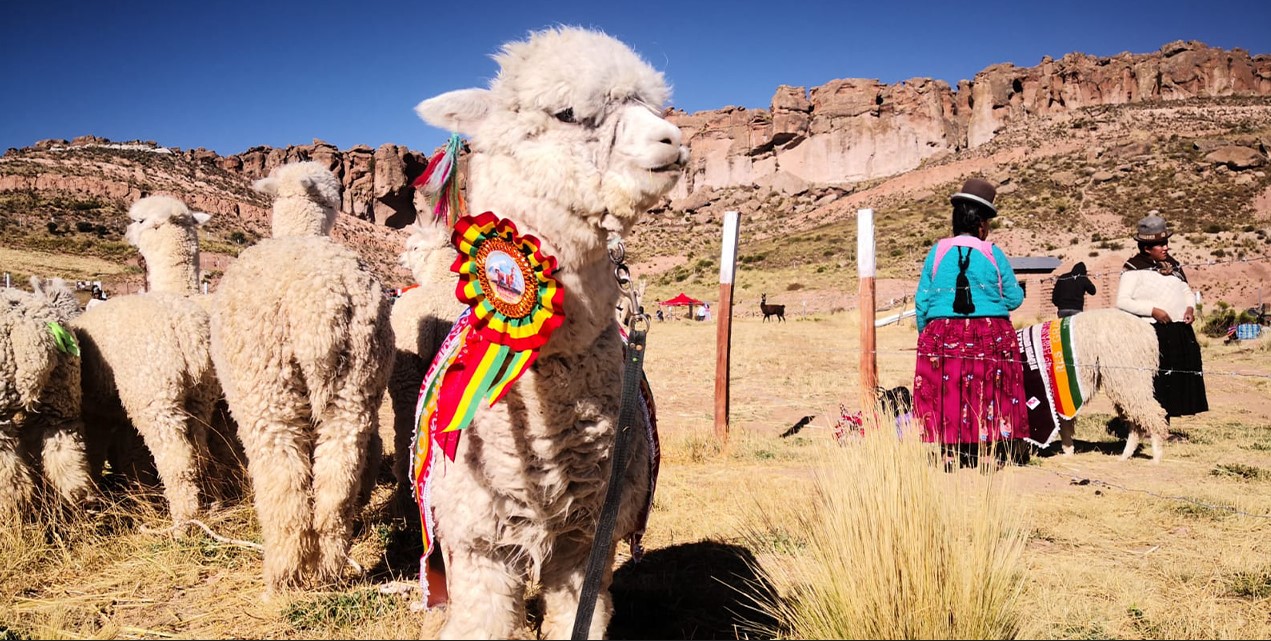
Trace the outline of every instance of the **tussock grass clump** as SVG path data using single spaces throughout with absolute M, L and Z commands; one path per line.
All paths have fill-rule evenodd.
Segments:
M 776 628 L 755 632 L 804 639 L 926 639 L 1015 638 L 1021 626 L 1022 550 L 1027 536 L 1021 514 L 1007 498 L 990 467 L 947 474 L 934 464 L 935 449 L 919 442 L 914 434 L 898 440 L 892 428 L 869 429 L 866 436 L 843 447 L 826 446 L 817 457 L 811 509 L 766 513 L 749 537 L 757 550 L 768 548 L 757 574 L 778 587 L 784 596 L 757 600 L 756 609 L 778 622 Z M 784 554 L 764 543 L 774 529 L 803 544 L 798 555 Z

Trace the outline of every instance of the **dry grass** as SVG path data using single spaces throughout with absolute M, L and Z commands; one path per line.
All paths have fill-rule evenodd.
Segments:
M 799 639 L 995 639 L 1017 637 L 1023 616 L 1019 602 L 1023 579 L 1021 554 L 1026 538 L 1018 504 L 991 477 L 968 471 L 952 478 L 939 470 L 935 449 L 919 443 L 914 434 L 898 440 L 889 429 L 871 429 L 865 438 L 841 447 L 822 448 L 815 459 L 816 479 L 812 505 L 764 513 L 751 537 L 755 547 L 773 555 L 758 572 L 786 595 L 759 604 L 779 625 L 759 632 Z M 773 538 L 774 529 L 784 536 Z
M 31 275 L 47 276 L 55 275 L 72 280 L 91 280 L 106 276 L 120 274 L 128 271 L 127 266 L 101 258 L 63 254 L 55 254 L 19 249 L 0 247 L 0 272 L 10 272 L 13 287 L 25 286 L 27 278 Z M 0 287 L 4 284 L 0 274 Z

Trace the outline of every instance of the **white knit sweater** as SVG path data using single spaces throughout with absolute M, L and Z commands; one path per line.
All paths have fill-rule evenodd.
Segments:
M 1165 311 L 1174 322 L 1182 321 L 1186 310 L 1194 306 L 1195 299 L 1192 291 L 1187 282 L 1175 276 L 1167 276 L 1153 270 L 1144 269 L 1123 272 L 1120 279 L 1116 302 L 1118 308 L 1151 321 L 1152 308 L 1159 308 Z

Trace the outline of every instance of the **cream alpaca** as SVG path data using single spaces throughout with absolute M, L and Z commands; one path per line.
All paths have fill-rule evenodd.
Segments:
M 1118 414 L 1130 423 L 1131 429 L 1121 460 L 1126 460 L 1134 454 L 1144 434 L 1150 437 L 1154 463 L 1162 460 L 1164 439 L 1169 434 L 1165 411 L 1155 399 L 1153 379 L 1159 360 L 1159 349 L 1155 333 L 1150 324 L 1130 314 L 1117 309 L 1097 309 L 1070 316 L 1071 330 L 1080 386 L 1088 400 L 1101 389 L 1114 404 Z M 1073 454 L 1073 421 L 1062 421 L 1060 427 L 1062 449 L 1067 456 Z
M 332 228 L 340 198 L 335 176 L 316 162 L 280 166 L 253 188 L 274 197 L 274 232 L 281 236 L 264 240 L 242 252 L 221 280 L 212 305 L 212 341 L 215 365 L 246 454 L 265 546 L 264 573 L 267 594 L 301 582 L 314 572 L 321 581 L 337 578 L 344 564 L 354 516 L 379 458 L 378 412 L 391 366 L 392 335 L 388 304 L 379 283 L 355 254 L 324 235 Z
M 32 277 L 33 294 L 14 289 L 0 289 L 0 528 L 19 521 L 30 507 L 41 477 L 49 483 L 58 497 L 77 508 L 92 494 L 93 485 L 88 471 L 81 418 L 80 359 L 66 346 L 58 347 L 48 323 L 65 323 L 80 312 L 71 290 L 60 278 L 46 283 Z
M 105 458 L 110 460 L 113 470 L 130 475 L 149 464 L 136 458 L 145 454 L 133 450 L 131 428 L 140 434 L 159 474 L 172 518 L 178 524 L 193 518 L 200 510 L 208 460 L 209 427 L 220 391 L 210 362 L 208 313 L 194 298 L 198 282 L 198 229 L 210 216 L 191 212 L 180 200 L 167 196 L 152 196 L 138 200 L 129 210 L 131 221 L 125 237 L 140 250 L 147 266 L 148 293 L 113 297 L 87 311 L 72 324 L 82 347 L 84 414 L 93 467 L 98 473 Z
M 409 454 L 414 427 L 414 414 L 421 382 L 432 359 L 463 307 L 454 295 L 455 283 L 450 267 L 457 254 L 450 242 L 450 231 L 442 225 L 423 223 L 412 226 L 399 259 L 402 266 L 410 270 L 415 280 L 415 286 L 403 293 L 392 305 L 391 322 L 395 338 L 394 365 L 388 388 L 394 412 L 394 473 L 402 492 L 409 492 Z
M 489 88 L 453 91 L 422 102 L 415 110 L 429 124 L 466 135 L 472 150 L 467 185 L 472 214 L 489 211 L 514 221 L 522 233 L 534 234 L 558 263 L 557 277 L 563 288 L 565 320 L 542 349 L 536 362 L 495 407 L 481 406 L 461 438 L 456 460 L 437 465 L 432 500 L 441 549 L 445 556 L 450 604 L 442 638 L 509 638 L 524 622 L 525 589 L 532 580 L 540 583 L 545 606 L 542 633 L 545 638 L 568 638 L 572 629 L 586 557 L 590 551 L 608 477 L 623 378 L 623 342 L 613 318 L 619 293 L 606 243 L 629 232 L 641 215 L 673 187 L 688 157 L 678 129 L 659 115 L 669 92 L 662 76 L 622 43 L 600 32 L 565 27 L 533 33 L 527 41 L 507 43 L 496 57 L 501 69 Z M 635 438 L 624 480 L 625 492 L 615 534 L 622 537 L 634 529 L 640 504 L 647 498 L 649 451 L 642 439 Z M 612 611 L 607 574 L 589 633 L 593 639 L 604 636 Z M 599 541 L 607 549 L 611 565 L 616 542 Z

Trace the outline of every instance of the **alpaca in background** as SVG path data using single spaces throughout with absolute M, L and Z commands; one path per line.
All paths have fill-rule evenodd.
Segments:
M 0 287 L 0 528 L 20 522 L 28 511 L 43 479 L 54 489 L 55 495 L 68 505 L 80 508 L 94 490 L 86 457 L 81 416 L 80 357 L 73 336 L 61 326 L 80 312 L 72 290 L 60 279 L 45 281 L 32 277 L 33 293 Z
M 1068 318 L 1082 406 L 1102 390 L 1113 403 L 1118 414 L 1130 424 L 1131 428 L 1121 460 L 1129 459 L 1135 452 L 1143 435 L 1150 437 L 1154 463 L 1162 461 L 1164 440 L 1168 435 L 1168 424 L 1165 411 L 1155 399 L 1153 379 L 1159 363 L 1159 347 L 1155 332 L 1151 325 L 1140 318 L 1118 309 L 1098 309 L 1078 313 Z M 1074 416 L 1072 420 L 1059 418 L 1059 434 L 1064 455 L 1073 455 Z M 1034 426 L 1034 434 L 1051 434 L 1054 430 L 1051 425 Z M 1020 329 L 1020 333 L 1030 331 L 1032 327 Z M 1045 448 L 1048 442 L 1036 444 Z
M 177 530 L 200 511 L 207 482 L 209 428 L 220 389 L 213 372 L 209 348 L 209 320 L 207 310 L 196 300 L 199 277 L 197 229 L 211 217 L 207 214 L 190 211 L 180 199 L 159 195 L 139 199 L 129 209 L 130 224 L 124 236 L 139 249 L 147 267 L 147 293 L 113 297 L 91 308 L 71 324 L 81 345 L 83 368 L 82 380 L 84 421 L 94 475 L 99 474 L 105 458 L 110 460 L 112 471 L 135 476 L 148 465 L 131 438 L 133 427 L 139 433 L 154 462 Z
M 766 322 L 770 316 L 776 316 L 780 322 L 784 322 L 784 317 L 785 305 L 769 305 L 766 301 L 766 293 L 761 294 L 760 308 L 763 315 L 763 320 Z
M 272 236 L 243 251 L 224 274 L 212 303 L 211 338 L 215 367 L 246 454 L 264 543 L 266 596 L 314 575 L 320 581 L 336 579 L 345 563 L 354 515 L 369 492 L 379 461 L 378 411 L 392 365 L 393 332 L 389 322 L 389 304 L 378 281 L 355 253 L 329 238 L 340 202 L 340 183 L 330 171 L 316 161 L 282 165 L 252 187 L 273 198 Z

